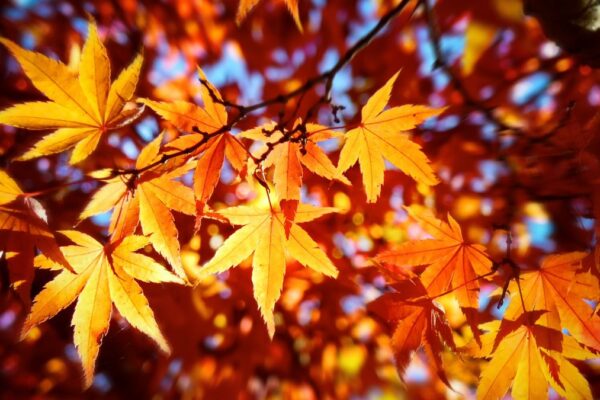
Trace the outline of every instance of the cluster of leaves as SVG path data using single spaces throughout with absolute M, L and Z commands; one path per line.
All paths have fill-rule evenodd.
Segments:
M 511 301 L 502 320 L 480 324 L 477 313 L 480 281 L 497 278 L 492 269 L 492 262 L 482 245 L 465 242 L 460 227 L 449 214 L 447 223 L 436 218 L 427 210 L 412 207 L 408 212 L 433 239 L 406 242 L 396 249 L 379 254 L 376 258 L 390 279 L 394 292 L 382 296 L 370 305 L 374 311 L 395 325 L 392 340 L 398 367 L 403 370 L 409 362 L 408 354 L 423 346 L 441 379 L 450 386 L 445 374 L 440 354 L 444 344 L 457 351 L 449 325 L 435 300 L 440 297 L 452 294 L 462 309 L 473 334 L 473 342 L 464 349 L 471 356 L 492 358 L 489 365 L 483 370 L 477 392 L 479 399 L 496 399 L 504 397 L 512 382 L 512 394 L 514 398 L 546 398 L 549 385 L 564 398 L 592 398 L 591 390 L 586 380 L 569 360 L 595 359 L 600 348 L 600 319 L 583 299 L 598 301 L 599 288 L 597 279 L 581 264 L 586 253 L 570 253 L 548 256 L 538 269 L 528 271 L 511 281 L 506 291 L 510 293 Z M 419 274 L 400 266 L 427 266 Z M 562 330 L 567 330 L 571 335 L 564 335 Z M 480 327 L 487 333 L 480 335 Z M 496 294 L 504 296 L 504 291 Z
M 201 288 L 214 282 L 214 276 L 243 264 L 251 257 L 252 294 L 271 340 L 283 323 L 274 313 L 284 287 L 286 271 L 294 262 L 328 278 L 337 278 L 340 271 L 310 225 L 316 220 L 343 211 L 335 207 L 308 203 L 301 192 L 307 174 L 318 177 L 323 185 L 353 185 L 345 174 L 357 163 L 367 204 L 381 201 L 387 162 L 412 179 L 425 193 L 440 182 L 434 167 L 411 131 L 428 119 L 440 116 L 446 109 L 411 104 L 388 107 L 398 72 L 365 101 L 358 123 L 329 127 L 310 120 L 316 107 L 331 103 L 329 90 L 336 73 L 351 57 L 310 83 L 305 90 L 323 81 L 327 91 L 301 119 L 296 111 L 288 121 L 263 121 L 255 127 L 236 133 L 235 128 L 248 114 L 272 104 L 269 100 L 246 107 L 225 99 L 199 67 L 197 71 L 201 105 L 182 100 L 162 101 L 135 96 L 144 58 L 140 53 L 111 84 L 111 63 L 94 21 L 90 19 L 88 35 L 75 67 L 23 48 L 8 39 L 0 39 L 33 84 L 49 100 L 21 103 L 0 111 L 0 123 L 20 128 L 53 131 L 16 159 L 20 161 L 71 151 L 69 163 L 74 166 L 98 155 L 97 147 L 112 133 L 128 127 L 148 110 L 163 119 L 167 128 L 145 145 L 132 165 L 91 170 L 82 181 L 101 184 L 79 214 L 78 222 L 105 213 L 111 214 L 107 237 L 100 239 L 77 230 L 52 231 L 36 193 L 23 192 L 16 180 L 0 170 L 0 244 L 9 269 L 11 286 L 28 306 L 35 270 L 55 275 L 35 296 L 20 335 L 25 340 L 35 328 L 76 301 L 72 321 L 74 342 L 83 367 L 85 388 L 91 386 L 102 340 L 110 328 L 113 302 L 121 318 L 153 340 L 165 354 L 171 351 L 139 282 Z M 428 239 L 408 240 L 374 256 L 370 262 L 386 279 L 384 294 L 368 304 L 368 311 L 390 327 L 390 344 L 399 373 L 403 376 L 415 352 L 423 350 L 429 361 L 428 366 L 447 387 L 453 388 L 444 354 L 486 359 L 477 387 L 479 399 L 500 399 L 511 389 L 514 398 L 545 398 L 550 387 L 564 398 L 592 399 L 591 387 L 578 367 L 579 362 L 596 358 L 600 352 L 600 316 L 592 304 L 600 302 L 599 265 L 593 253 L 574 252 L 549 255 L 535 268 L 521 270 L 511 257 L 510 235 L 504 259 L 492 260 L 493 249 L 467 239 L 459 223 L 448 213 L 447 222 L 437 218 L 431 209 L 415 204 L 404 209 Z M 193 218 L 194 232 L 201 230 L 205 220 L 239 228 L 230 233 L 200 268 L 191 268 L 184 260 L 177 214 Z M 231 167 L 236 185 L 246 185 L 259 194 L 255 200 L 229 207 L 212 201 L 224 170 Z M 495 288 L 489 297 L 508 306 L 499 321 L 482 312 L 481 287 Z M 462 71 L 468 76 L 492 40 L 473 44 Z M 258 1 L 240 1 L 236 19 L 240 24 Z M 303 30 L 297 0 L 284 1 L 298 28 Z M 446 311 L 456 304 L 467 325 L 458 329 Z M 328 141 L 342 142 L 338 161 L 320 145 Z M 384 19 L 401 11 L 408 2 L 400 2 Z M 66 237 L 72 244 L 60 246 Z M 330 285 L 344 285 L 331 279 Z M 273 102 L 286 102 L 277 96 Z
M 164 351 L 168 349 L 136 279 L 148 282 L 198 282 L 199 275 L 220 273 L 238 265 L 253 253 L 253 275 L 254 295 L 272 338 L 275 331 L 273 310 L 282 290 L 286 263 L 286 253 L 313 270 L 331 277 L 337 277 L 337 269 L 308 233 L 298 225 L 337 210 L 330 208 L 316 207 L 300 202 L 303 167 L 324 178 L 350 182 L 341 174 L 359 159 L 368 201 L 376 201 L 383 183 L 384 168 L 383 155 L 417 180 L 430 184 L 438 183 L 426 158 L 419 146 L 403 134 L 428 117 L 442 112 L 423 106 L 404 106 L 385 110 L 396 76 L 372 96 L 363 109 L 361 124 L 349 132 L 342 151 L 341 166 L 336 168 L 317 143 L 340 135 L 323 126 L 299 123 L 289 132 L 273 123 L 244 132 L 237 137 L 228 132 L 226 107 L 217 89 L 208 82 L 203 72 L 199 70 L 204 107 L 185 102 L 163 103 L 141 98 L 136 101 L 155 111 L 180 131 L 191 132 L 163 145 L 163 134 L 159 135 L 143 149 L 133 169 L 96 171 L 91 176 L 107 182 L 96 192 L 82 213 L 80 220 L 111 210 L 110 239 L 104 246 L 82 232 L 70 231 L 63 233 L 77 245 L 61 248 L 67 260 L 62 265 L 40 256 L 33 262 L 38 268 L 65 269 L 37 295 L 23 331 L 23 336 L 34 326 L 46 320 L 79 298 L 73 318 L 75 341 L 84 368 L 86 386 L 91 386 L 99 345 L 108 328 L 112 301 L 131 324 L 153 338 Z M 84 46 L 77 77 L 63 64 L 38 53 L 28 51 L 7 40 L 2 41 L 23 67 L 33 84 L 53 101 L 20 104 L 0 112 L 0 123 L 28 129 L 56 129 L 20 158 L 25 159 L 73 149 L 70 164 L 80 162 L 93 153 L 103 133 L 120 127 L 140 113 L 140 107 L 127 103 L 132 99 L 142 62 L 141 55 L 111 85 L 108 53 L 98 37 L 95 23 L 91 20 L 89 36 Z M 198 223 L 204 216 L 243 227 L 230 236 L 199 272 L 183 270 L 177 229 L 171 210 L 197 216 Z M 207 204 L 218 181 L 225 156 L 241 178 L 258 179 L 269 197 L 268 207 L 242 206 L 208 212 Z M 172 275 L 151 259 L 135 252 L 148 243 L 167 261 L 176 275 Z M 23 195 L 13 180 L 3 171 L 3 185 L 7 187 L 4 203 L 10 203 Z M 254 156 L 240 138 L 263 142 L 267 145 Z M 195 167 L 193 190 L 175 179 Z M 271 204 L 271 183 L 265 178 L 267 169 L 272 169 L 273 193 L 279 204 Z M 139 223 L 144 236 L 134 236 Z

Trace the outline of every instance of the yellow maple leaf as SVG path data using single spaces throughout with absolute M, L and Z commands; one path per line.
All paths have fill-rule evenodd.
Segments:
M 516 320 L 493 321 L 482 326 L 489 332 L 481 336 L 482 346 L 473 346 L 473 355 L 477 357 L 490 357 L 491 361 L 483 370 L 477 390 L 477 398 L 483 400 L 503 399 L 512 382 L 512 397 L 518 399 L 547 399 L 549 385 L 561 396 L 570 399 L 591 399 L 592 395 L 588 382 L 573 364 L 568 359 L 583 360 L 597 358 L 594 354 L 579 346 L 571 337 L 564 335 L 559 331 L 535 324 L 535 320 L 541 316 L 543 312 L 529 312 L 522 315 Z
M 200 275 L 215 274 L 225 271 L 239 264 L 254 253 L 252 268 L 252 278 L 254 289 L 254 296 L 267 326 L 269 336 L 274 337 L 275 325 L 273 312 L 275 304 L 281 293 L 286 266 L 286 253 L 302 264 L 318 272 L 331 277 L 337 277 L 338 271 L 320 247 L 298 223 L 308 222 L 337 210 L 333 208 L 320 208 L 300 203 L 295 220 L 290 229 L 290 236 L 286 239 L 284 232 L 284 217 L 280 210 L 276 210 L 246 206 L 231 207 L 218 212 L 232 224 L 242 226 L 227 239 L 214 255 L 200 270 Z
M 24 160 L 60 152 L 74 147 L 70 160 L 72 164 L 82 161 L 90 155 L 96 148 L 102 135 L 108 131 L 119 128 L 139 115 L 140 110 L 136 107 L 129 107 L 127 102 L 133 97 L 143 59 L 141 54 L 127 67 L 111 85 L 110 78 L 110 61 L 105 47 L 99 39 L 95 23 L 90 20 L 88 37 L 83 48 L 78 75 L 74 75 L 67 65 L 39 53 L 26 50 L 8 39 L 0 38 L 0 43 L 4 44 L 20 64 L 34 86 L 48 97 L 48 102 L 38 101 L 19 104 L 0 112 L 0 123 L 22 128 L 38 130 L 56 129 L 53 133 L 46 136 L 19 158 Z
M 159 329 L 147 300 L 136 280 L 147 282 L 182 282 L 179 278 L 169 272 L 151 258 L 135 252 L 148 244 L 148 239 L 142 236 L 128 236 L 112 249 L 112 244 L 104 246 L 91 237 L 78 231 L 61 232 L 76 244 L 60 248 L 74 268 L 76 273 L 64 270 L 45 286 L 35 299 L 30 313 L 23 326 L 22 337 L 25 337 L 31 328 L 51 318 L 77 299 L 72 321 L 74 329 L 74 341 L 82 362 L 85 388 L 92 384 L 95 365 L 101 342 L 109 327 L 113 302 L 121 315 L 134 327 L 152 338 L 165 353 L 170 352 L 169 346 Z M 38 256 L 35 263 L 39 268 L 56 269 L 56 264 L 44 256 Z
M 597 300 L 600 292 L 597 280 L 587 272 L 581 272 L 581 262 L 587 253 L 575 252 L 569 253 L 552 255 L 545 258 L 538 269 L 527 270 L 522 272 L 519 279 L 520 285 L 520 290 L 514 281 L 510 284 L 511 301 L 505 313 L 505 318 L 516 318 L 523 310 L 523 303 L 527 311 L 537 311 L 542 310 L 548 311 L 539 318 L 539 324 L 557 330 L 567 329 L 570 335 L 583 344 L 600 352 L 600 317 L 593 312 L 593 308 L 586 303 L 584 299 Z M 523 302 L 521 303 L 521 293 Z
M 445 109 L 435 109 L 421 105 L 405 105 L 384 110 L 388 102 L 393 85 L 399 73 L 396 73 L 388 82 L 373 95 L 362 109 L 362 117 L 359 126 L 347 132 L 345 136 L 345 142 L 341 151 L 338 167 L 341 172 L 346 171 L 358 161 L 368 202 L 375 202 L 379 196 L 384 180 L 385 159 L 418 182 L 429 186 L 438 184 L 438 180 L 433 171 L 426 156 L 419 145 L 411 140 L 405 131 L 412 129 L 428 118 L 441 114 Z
M 15 181 L 4 171 L 0 169 L 0 205 L 12 202 L 22 195 L 23 193 Z
M 239 25 L 245 19 L 247 15 L 254 7 L 260 0 L 240 0 L 236 16 L 236 23 Z M 300 19 L 298 7 L 298 0 L 284 0 L 289 12 L 293 18 L 296 25 L 301 32 L 303 31 L 302 25 Z
M 150 241 L 155 249 L 167 260 L 177 274 L 185 279 L 187 275 L 181 261 L 180 247 L 177 228 L 171 210 L 175 210 L 188 215 L 195 215 L 195 208 L 194 197 L 192 190 L 180 182 L 172 180 L 185 172 L 192 166 L 188 164 L 164 174 L 158 173 L 152 168 L 144 172 L 131 184 L 123 177 L 110 178 L 106 185 L 96 192 L 80 216 L 80 220 L 114 209 L 109 229 L 113 241 L 133 233 L 139 223 L 144 234 L 149 236 Z M 136 164 L 136 168 L 141 169 L 155 162 L 158 158 L 163 135 L 161 134 L 140 151 Z

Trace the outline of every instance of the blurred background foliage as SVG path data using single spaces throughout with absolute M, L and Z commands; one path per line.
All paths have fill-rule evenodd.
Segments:
M 366 312 L 365 304 L 386 291 L 383 277 L 368 263 L 370 257 L 394 244 L 424 236 L 401 206 L 418 202 L 455 215 L 468 239 L 486 245 L 495 259 L 504 257 L 509 231 L 513 237 L 513 257 L 524 269 L 537 265 L 542 255 L 557 251 L 592 250 L 597 229 L 594 222 L 600 212 L 598 109 L 600 102 L 599 72 L 566 54 L 544 34 L 538 21 L 524 15 L 521 0 L 430 1 L 431 13 L 411 6 L 335 77 L 332 101 L 346 108 L 340 113 L 344 125 L 358 121 L 361 104 L 401 68 L 390 105 L 413 103 L 449 108 L 415 132 L 443 182 L 432 189 L 421 187 L 396 170 L 388 170 L 380 202 L 367 205 L 360 183 L 349 187 L 336 183 L 326 186 L 313 176 L 306 176 L 301 193 L 305 201 L 338 207 L 343 212 L 311 223 L 312 236 L 324 247 L 341 272 L 338 280 L 325 279 L 289 260 L 282 300 L 276 305 L 277 333 L 270 342 L 254 301 L 248 264 L 205 282 L 194 289 L 172 285 L 144 285 L 144 290 L 173 351 L 171 358 L 161 355 L 150 340 L 132 329 L 116 313 L 100 354 L 95 381 L 86 398 L 284 398 L 421 399 L 473 397 L 481 364 L 449 353 L 443 357 L 455 392 L 449 391 L 430 370 L 421 354 L 414 357 L 401 383 L 395 368 L 385 326 Z M 263 0 L 238 27 L 235 22 L 238 0 L 6 0 L 0 8 L 0 34 L 24 46 L 70 62 L 76 67 L 90 13 L 97 21 L 115 72 L 127 65 L 140 50 L 145 58 L 137 96 L 165 100 L 199 100 L 198 64 L 226 98 L 245 105 L 291 90 L 331 66 L 397 2 L 385 0 L 299 0 L 303 33 L 299 32 L 282 1 Z M 81 396 L 81 377 L 67 312 L 35 329 L 23 342 L 15 342 L 26 308 L 9 289 L 3 266 L 0 302 L 0 390 L 3 398 L 45 397 L 70 398 Z M 148 111 L 135 124 L 110 135 L 100 146 L 98 154 L 73 168 L 64 154 L 26 162 L 9 162 L 42 136 L 4 126 L 0 128 L 0 162 L 26 191 L 36 191 L 77 180 L 95 169 L 130 166 L 142 147 L 164 128 L 172 139 L 179 134 Z M 228 226 L 207 222 L 196 235 L 191 219 L 176 215 L 187 269 L 202 265 L 232 231 Z M 46 208 L 52 229 L 71 228 L 97 185 L 89 182 L 56 190 L 39 198 Z M 0 108 L 41 97 L 6 51 L 0 48 Z M 214 207 L 254 201 L 257 194 L 226 167 L 213 200 Z M 439 299 L 456 333 L 458 346 L 468 342 L 471 334 L 454 300 Z M 492 285 L 482 287 L 482 320 L 502 317 Z M 281 105 L 248 116 L 238 127 L 243 130 L 278 116 Z M 80 223 L 79 228 L 98 237 L 106 235 L 109 214 Z M 600 363 L 579 364 L 599 395 Z M 337 125 L 325 107 L 315 120 L 329 126 Z M 32 286 L 35 294 L 51 276 L 39 272 Z M 335 139 L 323 145 L 336 161 L 339 145 Z M 351 182 L 361 182 L 357 167 L 347 173 Z M 306 93 L 305 104 L 315 102 L 320 92 Z

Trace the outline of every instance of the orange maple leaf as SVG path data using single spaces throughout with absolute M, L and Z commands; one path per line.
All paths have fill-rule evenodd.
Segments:
M 463 237 L 460 226 L 449 213 L 447 223 L 435 218 L 431 212 L 423 207 L 413 206 L 407 208 L 409 215 L 416 220 L 421 228 L 433 237 L 432 239 L 407 241 L 390 251 L 383 252 L 374 258 L 377 262 L 400 266 L 416 266 L 427 265 L 420 278 L 429 296 L 437 296 L 451 289 L 456 296 L 471 325 L 474 335 L 478 336 L 477 319 L 479 288 L 478 277 L 489 274 L 491 270 L 492 262 L 483 246 L 466 242 Z
M 199 155 L 198 161 L 194 175 L 194 183 L 193 187 L 196 201 L 197 217 L 197 224 L 204 213 L 205 206 L 212 195 L 219 179 L 225 157 L 237 173 L 243 175 L 246 169 L 247 151 L 237 138 L 228 132 L 221 133 L 207 140 L 207 136 L 227 125 L 228 118 L 225 106 L 218 101 L 222 99 L 219 92 L 207 79 L 202 70 L 198 67 L 198 74 L 203 83 L 201 90 L 204 108 L 191 103 L 180 101 L 169 103 L 158 102 L 146 99 L 139 100 L 183 132 L 201 131 L 202 133 L 184 135 L 168 144 L 168 149 L 179 150 L 199 146 L 191 155 Z
M 330 180 L 336 179 L 345 184 L 350 184 L 347 178 L 337 170 L 325 152 L 317 143 L 339 137 L 342 135 L 322 125 L 309 123 L 305 124 L 305 133 L 298 131 L 284 142 L 279 142 L 283 137 L 284 133 L 276 129 L 276 124 L 272 122 L 240 133 L 241 137 L 264 142 L 265 146 L 257 152 L 258 158 L 268 153 L 261 166 L 265 170 L 273 167 L 273 181 L 276 195 L 279 199 L 281 208 L 286 220 L 285 227 L 286 235 L 289 235 L 289 227 L 294 220 L 295 213 L 301 198 L 300 194 L 303 178 L 303 166 L 313 173 Z M 303 122 L 299 119 L 296 126 Z
M 47 222 L 46 212 L 42 205 L 35 199 L 26 195 L 12 178 L 4 171 L 0 170 L 0 254 L 4 256 L 7 261 L 11 285 L 17 292 L 23 301 L 29 302 L 30 291 L 33 278 L 33 262 L 36 247 L 47 256 L 66 269 L 72 269 L 68 262 L 64 257 L 56 243 L 54 235 L 49 229 Z
M 240 0 L 236 16 L 236 23 L 239 25 L 245 19 L 247 15 L 252 9 L 260 0 Z M 293 18 L 296 25 L 301 32 L 303 31 L 302 26 L 299 15 L 298 4 L 298 0 L 284 0 L 289 12 Z
M 409 274 L 404 280 L 392 282 L 390 286 L 394 288 L 394 292 L 384 294 L 368 305 L 368 310 L 384 320 L 393 327 L 391 342 L 395 357 L 397 367 L 402 375 L 410 361 L 412 354 L 422 347 L 427 356 L 433 364 L 432 367 L 442 381 L 450 387 L 442 365 L 441 353 L 445 343 L 451 350 L 456 351 L 451 329 L 443 311 L 428 294 L 418 277 Z

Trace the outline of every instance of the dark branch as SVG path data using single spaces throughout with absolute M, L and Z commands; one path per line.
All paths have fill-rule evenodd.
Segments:
M 330 101 L 330 94 L 335 76 L 340 71 L 363 49 L 398 15 L 404 10 L 411 0 L 402 0 L 401 2 L 385 14 L 372 29 L 357 41 L 332 68 L 308 80 L 301 86 L 294 90 L 248 106 L 241 105 L 219 98 L 207 81 L 200 79 L 202 85 L 206 87 L 213 101 L 237 110 L 238 114 L 228 123 L 213 132 L 197 132 L 203 135 L 202 140 L 192 146 L 175 152 L 162 155 L 160 159 L 142 168 L 135 168 L 114 171 L 114 175 L 131 175 L 135 177 L 144 172 L 152 169 L 176 157 L 192 154 L 214 137 L 229 131 L 250 113 L 277 103 L 285 104 L 294 97 L 302 95 L 322 82 L 325 82 L 325 94 L 308 110 L 305 120 L 311 117 L 319 106 Z M 306 135 L 305 126 L 296 126 L 292 130 L 284 132 L 283 137 L 276 143 L 282 143 L 291 139 L 294 134 L 299 131 Z M 283 130 L 284 123 L 278 123 L 278 129 Z M 269 153 L 262 155 L 259 160 L 264 160 Z
M 449 65 L 441 49 L 441 36 L 436 24 L 434 12 L 429 5 L 427 0 L 421 2 L 424 8 L 426 21 L 430 35 L 436 61 L 435 65 L 443 70 L 450 78 L 451 83 L 463 99 L 465 105 L 482 113 L 488 121 L 494 124 L 500 131 L 518 131 L 519 129 L 506 124 L 495 116 L 493 112 L 493 108 L 485 106 L 468 91 L 461 80 Z

